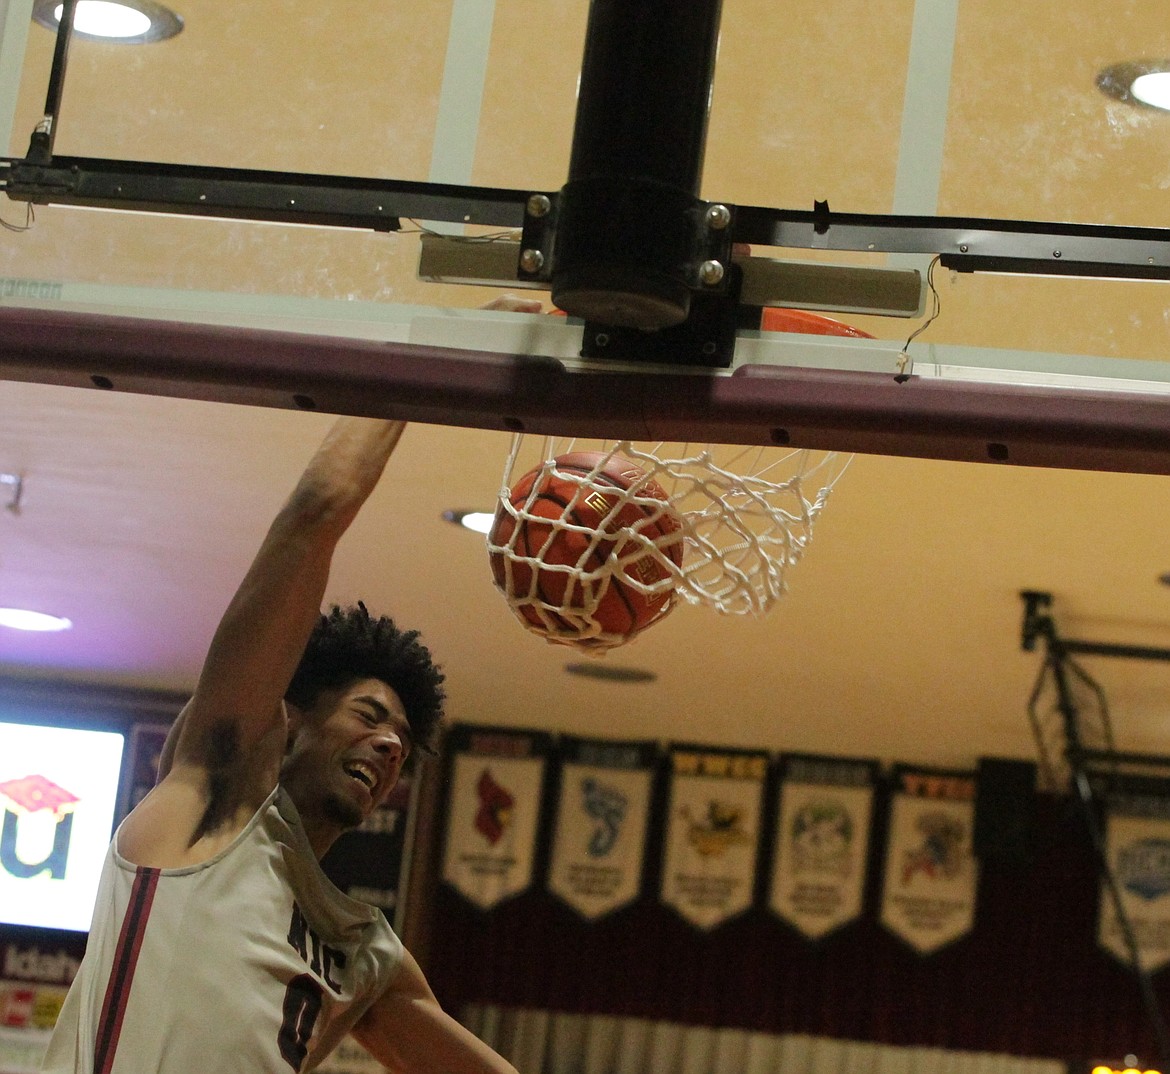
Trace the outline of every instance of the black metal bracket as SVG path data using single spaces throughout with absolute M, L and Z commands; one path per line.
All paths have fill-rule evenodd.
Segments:
M 402 218 L 520 227 L 529 191 L 404 181 L 58 156 L 46 164 L 24 159 L 0 158 L 0 187 L 11 199 L 38 204 L 74 205 L 114 209 L 351 228 L 384 232 L 398 230 Z
M 1047 613 L 1052 604 L 1052 597 L 1050 593 L 1034 591 L 1022 591 L 1020 595 L 1024 602 L 1025 608 L 1021 636 L 1021 646 L 1026 651 L 1034 651 L 1037 637 L 1042 635 L 1050 641 L 1054 636 L 1054 627 L 1051 616 Z
M 691 199 L 689 206 L 685 211 L 686 225 L 690 235 L 688 258 L 675 268 L 696 294 L 721 294 L 726 292 L 733 249 L 734 226 L 736 206 L 728 204 Z M 537 192 L 526 199 L 517 272 L 517 279 L 532 284 L 551 282 L 556 256 L 557 227 L 561 202 L 560 194 Z
M 1053 599 L 1050 593 L 1035 591 L 1022 591 L 1020 595 L 1025 605 L 1022 633 L 1022 648 L 1028 651 L 1033 649 L 1037 637 L 1043 637 L 1050 646 L 1065 654 L 1081 654 L 1153 661 L 1170 662 L 1170 649 L 1060 638 L 1049 610 L 1052 606 Z
M 737 329 L 744 326 L 744 315 L 755 316 L 755 328 L 759 325 L 760 310 L 740 307 L 739 302 L 742 268 L 729 262 L 720 287 L 701 291 L 692 296 L 689 317 L 680 324 L 650 332 L 585 320 L 581 356 L 590 359 L 623 362 L 645 362 L 675 366 L 728 367 L 732 362 Z

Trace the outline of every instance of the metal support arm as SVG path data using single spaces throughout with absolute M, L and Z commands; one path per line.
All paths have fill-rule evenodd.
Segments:
M 1120 753 L 1112 749 L 1087 749 L 1082 741 L 1077 707 L 1068 680 L 1069 657 L 1074 654 L 1154 661 L 1170 662 L 1170 649 L 1069 639 L 1060 637 L 1051 614 L 1052 598 L 1051 593 L 1029 590 L 1020 593 L 1025 605 L 1020 644 L 1025 651 L 1034 651 L 1038 639 L 1044 642 L 1046 664 L 1052 673 L 1057 695 L 1057 706 L 1064 722 L 1068 760 L 1074 769 L 1099 767 L 1115 774 L 1123 767 L 1170 770 L 1170 757 L 1136 753 Z
M 406 218 L 522 228 L 532 191 L 405 181 L 56 156 L 46 163 L 17 158 L 0 158 L 0 187 L 11 199 L 33 203 L 321 225 L 380 231 L 396 230 L 398 219 Z M 827 206 L 809 211 L 710 203 L 709 209 L 722 205 L 732 216 L 729 229 L 733 242 L 786 248 L 940 255 L 943 264 L 961 271 L 1097 276 L 1126 279 L 1170 279 L 1170 229 L 972 218 L 830 213 Z M 546 263 L 539 274 L 523 273 L 523 279 L 548 278 L 552 267 Z M 559 194 L 536 192 L 555 207 Z

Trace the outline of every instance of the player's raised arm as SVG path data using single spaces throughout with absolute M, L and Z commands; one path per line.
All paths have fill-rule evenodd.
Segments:
M 123 850 L 143 864 L 172 864 L 176 851 L 221 828 L 232 829 L 235 822 L 251 813 L 276 784 L 287 733 L 281 702 L 320 610 L 335 547 L 373 489 L 404 428 L 401 422 L 346 417 L 335 423 L 270 527 L 248 571 L 215 632 L 193 696 L 176 725 L 164 755 L 163 784 L 138 809 L 123 831 Z

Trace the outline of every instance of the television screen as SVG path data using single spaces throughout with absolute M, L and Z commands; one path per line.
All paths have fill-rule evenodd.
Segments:
M 0 924 L 82 931 L 89 929 L 102 864 L 113 831 L 125 736 L 118 732 L 0 721 Z

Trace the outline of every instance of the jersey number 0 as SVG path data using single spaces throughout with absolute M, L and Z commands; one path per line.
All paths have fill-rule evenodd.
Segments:
M 281 1056 L 287 1061 L 294 1071 L 299 1071 L 306 1057 L 310 1040 L 323 1003 L 323 990 L 314 977 L 308 974 L 299 974 L 288 983 L 283 1004 L 283 1020 L 278 1036 L 278 1044 Z

